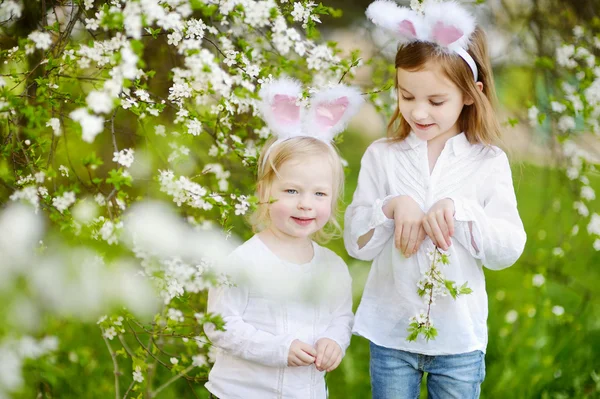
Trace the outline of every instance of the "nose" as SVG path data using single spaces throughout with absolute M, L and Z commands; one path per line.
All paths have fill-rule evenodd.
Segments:
M 419 121 L 427 119 L 428 115 L 426 110 L 424 106 L 420 105 L 415 105 L 415 106 L 412 110 L 411 115 L 414 121 Z
M 312 200 L 310 195 L 308 194 L 304 194 L 299 197 L 298 203 L 297 205 L 298 209 L 305 210 L 311 210 L 312 208 Z

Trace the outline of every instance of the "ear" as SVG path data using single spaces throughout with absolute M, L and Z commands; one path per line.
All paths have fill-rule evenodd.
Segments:
M 444 47 L 458 46 L 464 49 L 468 48 L 469 38 L 476 28 L 475 18 L 462 6 L 456 2 L 448 1 L 439 3 L 435 2 L 428 2 L 424 11 L 425 15 L 426 25 L 431 27 L 430 35 L 430 39 L 435 42 Z
M 395 2 L 386 0 L 377 0 L 369 5 L 366 11 L 366 15 L 372 22 L 381 27 L 390 31 L 403 41 L 407 42 L 416 40 L 420 36 L 419 34 L 422 30 L 422 17 L 412 10 L 408 8 L 398 6 Z
M 471 105 L 474 103 L 474 99 L 469 96 L 465 96 L 464 104 L 467 105 Z M 478 81 L 479 82 L 475 82 L 475 84 L 478 90 L 482 93 L 483 93 L 483 83 Z
M 269 128 L 280 138 L 286 138 L 296 134 L 299 134 L 301 130 L 302 108 L 298 103 L 301 97 L 302 93 L 301 85 L 296 81 L 288 78 L 281 78 L 272 82 L 264 84 L 261 88 L 259 95 L 262 101 L 257 105 L 260 111 Z
M 357 89 L 342 85 L 339 85 L 318 93 L 311 99 L 311 106 L 308 112 L 304 127 L 304 131 L 308 134 L 328 142 L 332 141 L 335 135 L 344 130 L 348 122 L 358 111 L 363 102 L 362 94 Z

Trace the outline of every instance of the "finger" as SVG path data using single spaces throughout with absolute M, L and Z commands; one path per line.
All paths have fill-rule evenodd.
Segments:
M 423 225 L 423 223 L 419 229 L 417 240 L 417 243 L 415 247 L 415 253 L 417 252 L 425 238 L 426 234 Z
M 342 357 L 341 352 L 337 357 L 333 363 L 327 370 L 327 372 L 330 372 L 336 369 L 340 364 L 342 360 Z
M 421 227 L 419 222 L 418 226 L 416 223 L 411 229 L 411 233 L 409 241 L 408 252 L 409 250 L 409 255 L 411 255 L 415 253 L 418 247 L 418 242 L 419 234 Z
M 442 211 L 436 213 L 436 219 L 438 223 L 438 225 L 442 233 L 447 247 L 449 247 L 451 243 L 450 240 L 449 230 L 444 216 L 444 212 L 440 212 Z
M 307 353 L 303 351 L 300 351 L 296 353 L 297 358 L 301 361 L 303 365 L 308 365 L 314 363 L 315 359 L 314 357 Z
M 335 349 L 335 344 L 329 344 L 327 348 L 320 364 L 320 366 L 324 369 L 328 368 L 334 360 L 333 353 L 334 355 Z
M 326 348 L 326 345 L 318 342 L 316 346 L 317 352 L 315 358 L 315 362 L 318 368 Z
M 316 349 L 313 346 L 303 342 L 300 342 L 299 347 L 302 351 L 308 354 L 313 357 L 316 357 L 317 353 Z
M 455 232 L 454 227 L 454 217 L 451 210 L 450 209 L 446 209 L 444 213 L 444 215 L 446 222 L 448 226 L 449 232 L 450 237 L 453 237 Z
M 293 355 L 292 355 L 288 361 L 288 365 L 292 367 L 297 367 L 301 365 L 302 365 L 300 359 L 299 360 L 295 354 Z
M 432 238 L 434 238 L 435 245 L 445 250 L 447 246 L 442 232 L 439 226 L 438 225 L 436 218 L 432 214 L 432 216 L 429 221 L 430 226 L 433 236 Z
M 425 234 L 431 238 L 433 241 L 433 232 L 432 232 L 427 216 L 425 219 L 424 217 L 423 223 L 422 225 L 425 231 Z
M 398 249 L 401 249 L 401 237 L 403 228 L 402 224 L 397 224 L 396 226 L 394 239 L 395 243 L 395 247 Z
M 406 223 L 403 227 L 401 241 L 401 250 L 404 255 L 407 256 L 407 248 L 411 231 L 411 226 L 407 224 Z

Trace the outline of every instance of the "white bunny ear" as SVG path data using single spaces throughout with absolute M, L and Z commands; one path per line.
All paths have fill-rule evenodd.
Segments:
M 283 139 L 301 134 L 302 108 L 298 102 L 300 100 L 302 93 L 301 85 L 295 80 L 287 78 L 281 78 L 263 85 L 259 93 L 261 100 L 258 106 L 261 113 L 265 121 L 271 130 L 281 139 Z
M 329 89 L 323 90 L 312 97 L 311 104 L 304 126 L 304 131 L 307 135 L 315 137 L 327 142 L 331 142 L 336 134 L 344 130 L 348 122 L 358 111 L 363 102 L 362 96 L 359 90 L 355 88 L 342 85 L 338 85 Z
M 469 38 L 476 28 L 476 22 L 474 16 L 469 13 L 466 9 L 459 4 L 453 1 L 447 1 L 440 3 L 428 2 L 424 11 L 426 23 L 430 28 L 430 40 L 435 42 L 444 47 L 455 49 L 459 47 L 467 50 L 469 43 Z
M 425 26 L 422 22 L 422 17 L 413 10 L 405 7 L 399 7 L 394 1 L 384 0 L 377 0 L 369 5 L 366 11 L 366 15 L 373 23 L 394 33 L 403 42 L 412 42 L 423 36 Z

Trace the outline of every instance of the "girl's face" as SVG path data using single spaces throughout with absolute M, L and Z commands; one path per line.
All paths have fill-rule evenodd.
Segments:
M 270 197 L 276 201 L 269 205 L 270 229 L 276 236 L 285 239 L 306 239 L 324 227 L 331 215 L 333 188 L 333 171 L 327 157 L 314 155 L 304 159 L 293 159 L 286 162 L 278 169 L 279 175 L 273 182 L 270 189 Z
M 445 75 L 440 67 L 432 63 L 427 63 L 423 69 L 418 71 L 408 71 L 397 67 L 398 93 L 398 103 L 400 112 L 404 119 L 408 122 L 416 136 L 423 140 L 429 141 L 438 137 L 449 138 L 459 133 L 458 119 L 464 106 L 473 103 L 465 98 L 461 90 Z

